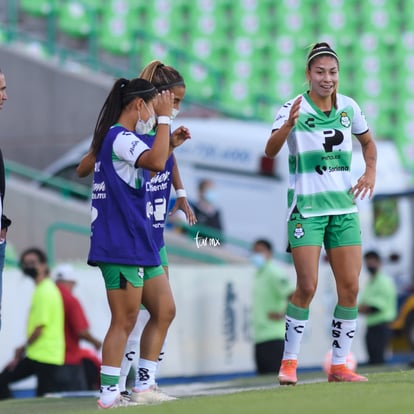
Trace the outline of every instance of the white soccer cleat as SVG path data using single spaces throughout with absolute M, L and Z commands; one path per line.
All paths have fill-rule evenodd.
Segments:
M 139 405 L 139 404 L 133 401 L 131 401 L 130 397 L 126 397 L 126 396 L 120 394 L 111 405 L 105 405 L 101 402 L 100 398 L 97 402 L 98 408 L 101 409 L 109 409 L 123 407 L 128 407 L 135 406 Z
M 132 388 L 130 399 L 139 405 L 145 405 L 161 403 L 163 402 L 176 400 L 177 398 L 169 395 L 163 392 L 158 389 L 157 385 L 153 385 L 147 390 L 142 391 L 138 391 L 136 388 Z

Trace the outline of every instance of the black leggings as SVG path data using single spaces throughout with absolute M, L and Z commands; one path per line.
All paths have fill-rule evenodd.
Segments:
M 369 359 L 368 364 L 381 364 L 385 363 L 385 355 L 390 339 L 391 335 L 391 331 L 388 323 L 384 323 L 368 327 L 367 326 L 366 337 L 365 336 L 367 351 Z
M 34 375 L 37 377 L 37 385 L 36 396 L 42 396 L 47 393 L 60 391 L 61 387 L 58 379 L 60 366 L 56 365 L 38 362 L 30 359 L 26 357 L 20 360 L 16 367 L 12 370 L 4 369 L 0 374 L 0 399 L 4 399 L 13 397 L 9 388 L 9 384 L 14 383 Z
M 255 360 L 257 372 L 258 374 L 277 373 L 280 367 L 284 349 L 284 340 L 282 339 L 280 340 L 272 340 L 260 343 L 255 344 Z

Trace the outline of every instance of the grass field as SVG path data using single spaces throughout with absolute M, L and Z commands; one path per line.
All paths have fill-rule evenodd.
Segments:
M 201 386 L 192 390 L 191 386 L 181 386 L 181 391 L 175 393 L 182 398 L 159 405 L 119 408 L 122 413 L 162 414 L 256 414 L 294 414 L 298 413 L 337 414 L 388 414 L 392 413 L 401 414 L 414 413 L 414 370 L 396 370 L 384 372 L 374 372 L 362 369 L 360 373 L 367 374 L 369 381 L 365 383 L 327 383 L 322 374 L 308 373 L 300 376 L 299 380 L 303 382 L 294 387 L 281 387 L 275 384 L 275 376 L 256 377 L 206 385 L 205 389 Z M 7 400 L 0 402 L 0 414 L 87 414 L 97 412 L 96 398 L 84 397 L 82 398 L 47 398 Z M 174 396 L 174 387 L 166 390 Z

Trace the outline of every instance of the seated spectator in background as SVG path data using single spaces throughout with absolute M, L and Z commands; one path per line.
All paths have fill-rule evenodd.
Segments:
M 385 358 L 386 352 L 391 336 L 390 323 L 397 317 L 397 291 L 394 281 L 387 275 L 381 271 L 382 261 L 380 256 L 377 251 L 372 250 L 365 253 L 364 258 L 366 268 L 371 277 L 364 287 L 361 292 L 359 300 L 359 312 L 365 316 L 367 329 L 365 339 L 366 349 L 369 357 L 368 364 L 372 365 L 385 363 Z
M 37 378 L 36 396 L 40 397 L 48 393 L 61 391 L 60 380 L 60 369 L 64 363 L 65 349 L 64 324 L 64 310 L 62 298 L 56 285 L 50 278 L 46 254 L 38 248 L 30 248 L 23 252 L 20 258 L 20 266 L 24 274 L 34 280 L 35 288 L 32 297 L 27 326 L 27 338 L 25 343 L 15 350 L 15 355 L 13 359 L 0 374 L 0 399 L 10 398 L 12 395 L 9 388 L 9 384 L 14 383 L 33 375 Z
M 252 300 L 252 317 L 254 349 L 254 354 L 257 374 L 277 373 L 280 367 L 284 349 L 285 327 L 285 316 L 288 300 L 294 290 L 294 285 L 289 279 L 282 269 L 272 260 L 273 252 L 272 244 L 267 239 L 258 239 L 253 243 L 251 261 L 256 268 L 256 272 L 253 279 Z
M 100 390 L 100 369 L 102 362 L 100 355 L 92 349 L 84 347 L 85 348 L 80 348 L 80 352 L 82 357 L 82 363 L 85 371 L 87 386 L 87 390 Z
M 100 350 L 102 343 L 90 333 L 88 321 L 82 306 L 78 299 L 73 294 L 73 289 L 77 282 L 77 276 L 73 268 L 70 264 L 64 264 L 57 267 L 54 272 L 56 284 L 59 289 L 62 296 L 64 306 L 65 322 L 64 324 L 66 348 L 64 365 L 61 370 L 61 379 L 63 391 L 77 391 L 90 389 L 90 381 L 88 381 L 87 370 L 84 363 L 85 354 L 80 345 L 80 341 L 84 340 L 92 344 L 96 350 Z
M 217 194 L 214 188 L 215 187 L 214 182 L 208 179 L 205 179 L 199 182 L 198 191 L 198 201 L 192 205 L 198 223 L 193 227 L 193 231 L 196 231 L 200 237 L 216 237 L 220 238 L 223 232 L 223 228 L 220 210 L 217 206 Z

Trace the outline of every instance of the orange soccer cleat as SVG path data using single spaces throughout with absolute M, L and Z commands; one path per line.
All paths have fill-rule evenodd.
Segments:
M 297 367 L 297 360 L 294 360 L 291 359 L 287 360 L 282 360 L 281 366 L 279 371 L 278 378 L 280 385 L 296 385 L 297 381 L 296 369 Z
M 365 382 L 369 380 L 366 377 L 359 375 L 350 369 L 344 364 L 339 365 L 332 365 L 330 371 L 328 375 L 328 382 Z

